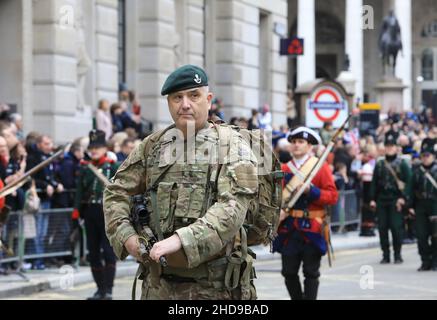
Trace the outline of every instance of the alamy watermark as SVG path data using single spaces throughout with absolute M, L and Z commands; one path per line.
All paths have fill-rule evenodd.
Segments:
M 241 161 L 256 161 L 258 165 L 258 174 L 263 175 L 271 173 L 273 157 L 272 152 L 272 130 L 241 131 L 239 136 L 231 129 L 224 131 L 217 131 L 218 136 L 210 135 L 211 131 L 206 131 L 200 130 L 196 133 L 194 121 L 188 121 L 187 126 L 186 135 L 184 136 L 183 132 L 176 128 L 172 128 L 165 132 L 160 144 L 160 149 L 155 156 L 160 157 L 154 161 L 158 163 L 159 168 L 175 163 L 180 164 L 228 164 L 237 163 Z M 216 130 L 214 127 L 209 130 Z
M 63 275 L 59 278 L 59 287 L 63 290 L 69 290 L 73 289 L 74 285 L 74 275 L 75 271 L 73 267 L 69 265 L 64 265 L 59 269 L 59 273 Z
M 361 273 L 360 282 L 360 288 L 363 290 L 373 290 L 374 288 L 374 270 L 372 266 L 368 265 L 364 265 L 360 267 L 360 275 Z
M 64 5 L 60 7 L 59 12 L 59 23 L 60 27 L 65 29 L 68 28 L 74 28 L 75 26 L 75 11 L 73 6 L 71 5 Z
M 365 30 L 373 30 L 375 26 L 374 25 L 374 10 L 372 6 L 370 5 L 363 5 L 362 8 L 362 29 Z

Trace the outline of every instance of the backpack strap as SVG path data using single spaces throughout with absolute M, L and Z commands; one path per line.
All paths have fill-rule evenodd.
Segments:
M 225 158 L 227 154 L 229 154 L 231 139 L 233 129 L 229 126 L 213 123 L 215 129 L 217 130 L 219 142 L 218 143 L 218 162 L 215 169 L 216 173 L 214 183 L 212 187 L 213 194 L 217 197 L 218 185 L 218 178 Z

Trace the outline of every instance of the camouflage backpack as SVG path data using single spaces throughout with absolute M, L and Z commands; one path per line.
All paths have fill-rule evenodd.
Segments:
M 232 130 L 239 132 L 243 138 L 249 145 L 258 161 L 258 183 L 259 185 L 257 197 L 251 202 L 243 226 L 247 235 L 247 245 L 249 246 L 262 244 L 267 245 L 271 243 L 276 233 L 279 222 L 279 216 L 282 199 L 282 182 L 283 174 L 281 170 L 280 163 L 273 152 L 265 134 L 262 130 L 249 130 L 234 126 L 222 124 L 216 124 L 220 142 L 220 154 L 227 153 L 229 149 Z

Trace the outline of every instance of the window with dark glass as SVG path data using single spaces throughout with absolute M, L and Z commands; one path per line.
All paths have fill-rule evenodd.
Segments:
M 434 77 L 433 75 L 434 71 L 433 69 L 434 67 L 434 54 L 433 50 L 429 49 L 427 49 L 423 51 L 422 58 L 422 77 L 423 77 L 425 81 L 432 81 Z

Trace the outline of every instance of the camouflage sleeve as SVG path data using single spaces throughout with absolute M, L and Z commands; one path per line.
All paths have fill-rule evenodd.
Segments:
M 193 268 L 206 261 L 219 252 L 232 240 L 239 230 L 243 223 L 249 206 L 250 200 L 254 198 L 258 190 L 257 161 L 247 143 L 237 133 L 233 133 L 231 140 L 231 145 L 228 159 L 222 167 L 219 175 L 217 191 L 218 191 L 217 202 L 208 209 L 205 215 L 194 223 L 186 227 L 181 228 L 175 231 L 180 237 L 188 262 L 188 267 Z
M 105 189 L 103 199 L 103 204 L 105 219 L 105 228 L 107 236 L 113 248 L 116 255 L 122 260 L 128 256 L 128 253 L 124 246 L 127 239 L 136 233 L 129 220 L 130 206 L 130 196 L 137 194 L 144 193 L 146 184 L 145 177 L 146 170 L 145 149 L 146 139 L 134 150 L 118 169 L 111 182 Z

